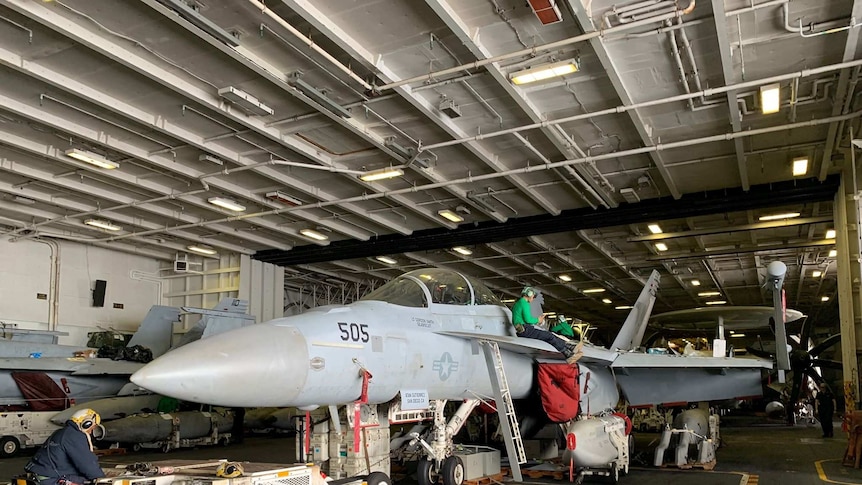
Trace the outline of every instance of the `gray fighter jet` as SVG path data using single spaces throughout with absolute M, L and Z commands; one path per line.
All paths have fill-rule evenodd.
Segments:
M 403 274 L 352 305 L 329 306 L 233 331 L 185 346 L 156 359 L 131 377 L 134 383 L 155 392 L 185 400 L 227 406 L 291 406 L 306 410 L 354 403 L 363 398 L 368 404 L 389 403 L 390 410 L 403 405 L 405 390 L 430 402 L 448 400 L 463 402 L 456 416 L 461 423 L 479 402 L 476 396 L 503 395 L 492 384 L 493 372 L 483 351 L 497 347 L 512 400 L 535 399 L 536 362 L 563 365 L 563 357 L 545 342 L 517 337 L 511 324 L 511 313 L 485 285 L 473 278 L 445 269 L 422 269 Z M 761 394 L 761 370 L 773 366 L 770 361 L 719 357 L 686 357 L 637 353 L 655 297 L 659 275 L 654 271 L 610 349 L 584 344 L 582 357 L 575 366 L 580 411 L 569 421 L 576 424 L 593 419 L 604 419 L 573 445 L 576 461 L 595 455 L 593 447 L 616 447 L 625 425 L 623 418 L 611 414 L 620 397 L 618 385 L 632 406 L 684 401 L 706 401 Z M 420 463 L 419 484 L 429 485 L 441 474 L 445 485 L 458 485 L 464 473 L 453 454 L 452 437 L 459 427 L 440 419 L 435 420 L 435 443 L 425 447 L 431 459 Z

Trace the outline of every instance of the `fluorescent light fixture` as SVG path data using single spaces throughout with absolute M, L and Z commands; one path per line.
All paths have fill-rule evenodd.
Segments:
M 302 205 L 302 201 L 289 195 L 283 193 L 279 191 L 266 192 L 265 196 L 270 199 L 276 201 L 292 206 L 297 206 Z
M 302 92 L 306 96 L 310 98 L 317 103 L 321 105 L 340 117 L 347 118 L 351 118 L 351 113 L 321 91 L 304 81 L 298 76 L 293 76 L 288 82 Z
M 218 90 L 219 96 L 235 104 L 249 113 L 254 115 L 265 116 L 274 115 L 273 109 L 264 104 L 252 95 L 232 86 L 229 86 Z
M 393 265 L 397 264 L 397 262 L 395 259 L 385 256 L 378 256 L 374 259 L 381 262 L 386 264 Z
M 833 258 L 837 257 L 837 250 L 835 249 L 829 250 L 828 257 Z
M 723 305 L 727 303 L 725 300 L 713 300 L 715 301 L 709 301 L 705 303 L 708 305 Z
M 208 154 L 204 153 L 199 156 L 198 160 L 202 162 L 207 162 L 219 165 L 223 165 L 224 161 L 221 159 L 215 156 Z
M 788 213 L 783 213 L 779 214 L 767 215 L 759 217 L 759 221 L 770 221 L 786 219 L 795 218 L 800 216 L 800 213 L 796 212 L 792 212 Z
M 515 302 L 515 300 L 514 298 L 511 298 L 507 299 L 502 299 L 501 302 L 504 303 L 511 303 Z
M 664 243 L 657 243 L 656 242 L 655 247 L 658 251 L 664 252 L 662 251 L 667 251 L 668 249 L 667 245 Z
M 632 306 L 628 305 L 621 305 L 623 306 L 618 306 L 614 308 L 617 310 L 628 310 L 633 308 Z
M 792 171 L 792 176 L 802 176 L 806 174 L 808 170 L 808 158 L 797 158 L 793 160 Z
M 228 210 L 236 212 L 242 212 L 246 210 L 246 207 L 242 205 L 231 199 L 220 197 L 211 197 L 207 199 L 210 204 L 215 205 Z
M 64 151 L 66 156 L 106 169 L 115 169 L 119 167 L 118 163 L 108 160 L 101 155 L 88 151 L 75 148 L 71 148 Z
M 301 235 L 316 240 L 321 241 L 329 239 L 328 236 L 320 232 L 316 231 L 312 229 L 307 229 L 307 228 L 299 231 Z
M 698 295 L 700 297 L 704 297 L 719 296 L 722 294 L 718 291 L 708 291 L 704 292 L 699 292 Z
M 190 245 L 186 247 L 190 251 L 202 254 L 209 255 L 216 255 L 217 251 L 212 248 L 208 246 L 200 245 Z
M 452 250 L 462 255 L 468 256 L 472 254 L 471 250 L 465 247 L 457 246 L 459 247 L 453 247 Z
M 834 229 L 831 229 L 827 230 L 825 237 L 827 239 L 835 239 L 836 237 L 836 232 Z
M 238 39 L 233 35 L 199 13 L 186 2 L 183 0 L 159 0 L 172 8 L 182 17 L 199 28 L 225 43 L 233 47 L 239 46 Z
M 822 296 L 821 299 L 822 302 L 826 302 L 830 300 L 830 297 L 828 296 Z
M 512 73 L 508 76 L 514 84 L 519 85 L 535 82 L 576 72 L 579 70 L 579 66 L 575 58 L 563 61 L 539 65 L 528 69 Z
M 816 270 L 812 272 L 811 275 L 813 278 L 817 278 L 822 276 L 822 271 Z
M 701 284 L 700 280 L 694 279 L 689 283 L 693 286 L 700 286 Z
M 119 231 L 123 228 L 108 221 L 95 219 L 88 219 L 84 221 L 84 224 L 88 225 L 102 229 L 112 231 Z
M 464 221 L 463 217 L 451 210 L 447 209 L 444 209 L 437 212 L 440 216 L 452 222 L 459 223 Z
M 602 302 L 606 304 L 611 304 L 612 302 L 613 301 L 607 298 L 603 298 L 605 299 L 602 299 Z
M 572 278 L 568 275 L 563 274 L 558 276 L 559 279 L 564 282 L 571 282 L 572 280 Z
M 761 105 L 761 110 L 763 114 L 770 114 L 778 112 L 780 108 L 780 84 L 778 83 L 768 85 L 760 87 Z
M 743 333 L 738 333 L 736 334 L 729 335 L 732 337 L 735 338 L 745 337 L 746 335 Z
M 588 294 L 595 293 L 601 293 L 606 291 L 606 289 L 604 288 L 592 288 L 583 290 L 582 289 L 582 293 Z
M 659 225 L 657 224 L 651 224 L 647 226 L 649 230 L 652 234 L 661 234 L 663 231 Z
M 391 168 L 386 168 L 367 172 L 359 176 L 360 179 L 364 181 L 369 182 L 393 178 L 401 176 L 404 174 L 403 170 L 397 168 L 393 168 L 389 167 Z

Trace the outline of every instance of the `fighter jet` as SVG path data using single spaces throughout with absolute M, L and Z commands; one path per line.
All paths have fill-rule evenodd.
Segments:
M 771 361 L 717 357 L 686 357 L 638 353 L 658 286 L 659 274 L 654 270 L 610 349 L 584 344 L 581 359 L 573 366 L 563 363 L 563 357 L 545 342 L 517 337 L 511 324 L 511 313 L 485 285 L 473 278 L 448 269 L 422 269 L 403 274 L 351 305 L 319 307 L 302 314 L 247 327 L 187 345 L 158 358 L 131 376 L 134 383 L 151 391 L 189 401 L 236 407 L 291 406 L 305 410 L 365 402 L 372 404 L 388 403 L 390 411 L 406 406 L 405 393 L 424 402 L 462 401 L 454 420 L 434 419 L 434 442 L 424 447 L 430 458 L 420 463 L 419 484 L 430 485 L 441 475 L 445 485 L 460 485 L 464 467 L 453 453 L 452 438 L 482 396 L 495 396 L 503 423 L 503 401 L 535 399 L 538 366 L 561 367 L 576 409 L 562 418 L 570 432 L 569 447 L 575 462 L 624 470 L 620 451 L 627 431 L 624 418 L 612 414 L 620 398 L 618 386 L 632 406 L 684 401 L 706 401 L 761 394 L 761 369 L 772 367 Z M 523 453 L 507 444 L 515 439 L 506 441 L 511 463 L 521 461 Z M 504 369 L 505 384 L 500 387 L 494 368 Z M 587 429 L 577 423 L 590 423 Z

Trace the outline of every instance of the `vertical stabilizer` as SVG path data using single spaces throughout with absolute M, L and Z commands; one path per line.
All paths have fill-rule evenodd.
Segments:
M 651 314 L 659 284 L 659 271 L 653 270 L 645 286 L 634 304 L 621 329 L 610 348 L 612 350 L 630 351 L 640 346 L 645 332 L 648 320 Z
M 151 308 L 126 346 L 130 347 L 140 345 L 151 350 L 154 358 L 164 354 L 170 347 L 172 342 L 173 324 L 179 321 L 179 308 L 156 305 Z

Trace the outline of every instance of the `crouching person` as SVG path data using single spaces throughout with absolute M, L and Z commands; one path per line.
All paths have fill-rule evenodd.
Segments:
M 92 432 L 100 423 L 100 416 L 94 411 L 90 409 L 85 409 L 77 412 L 67 421 L 63 427 L 54 432 L 35 454 L 24 468 L 42 485 L 81 485 L 85 483 L 106 476 L 99 465 L 97 456 L 93 453 Z

